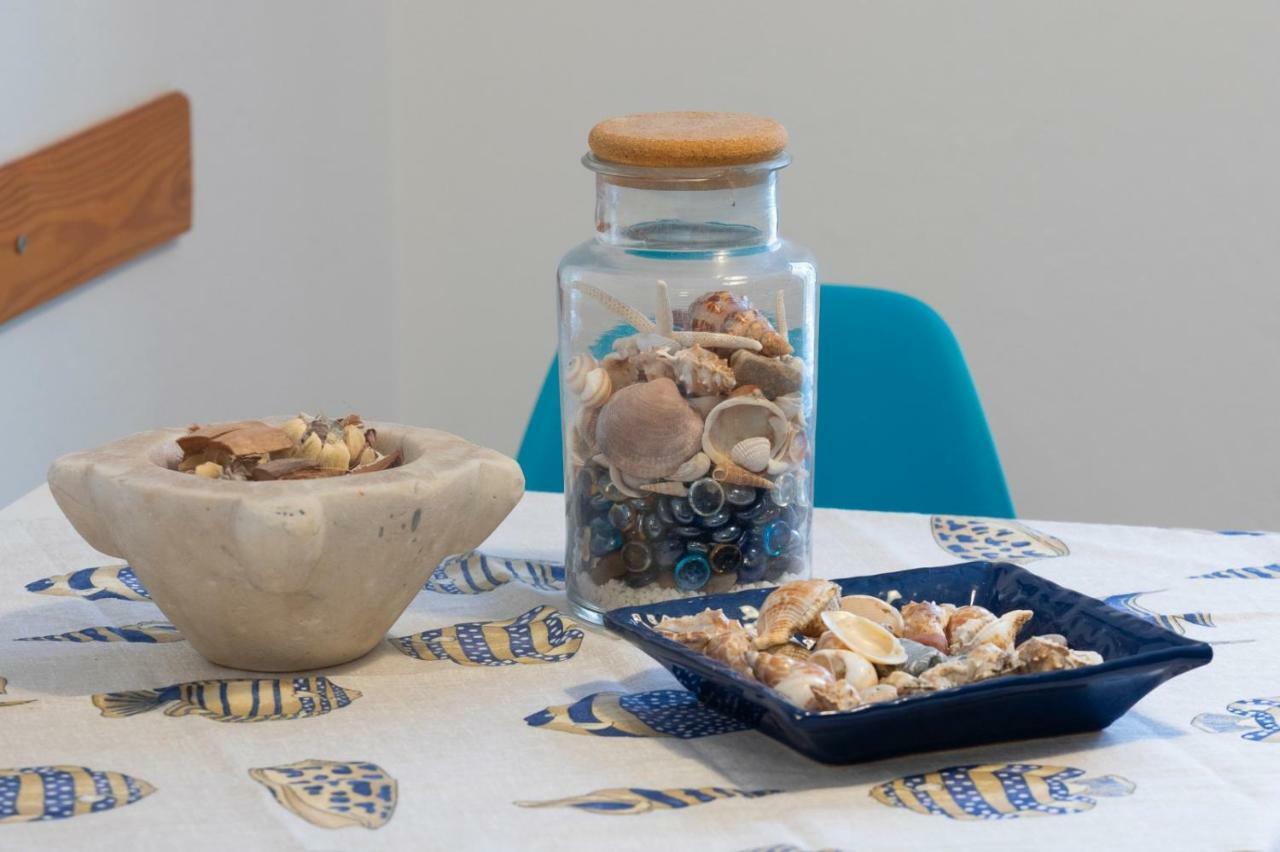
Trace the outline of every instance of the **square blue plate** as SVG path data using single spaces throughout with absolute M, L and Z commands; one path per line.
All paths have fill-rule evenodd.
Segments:
M 811 758 L 826 763 L 854 763 L 925 751 L 966 747 L 1004 741 L 1063 735 L 1106 728 L 1161 682 L 1212 660 L 1211 646 L 1178 635 L 1008 563 L 973 562 L 952 566 L 925 568 L 837 580 L 844 594 L 882 595 L 896 589 L 904 599 L 977 604 L 999 614 L 1012 609 L 1031 609 L 1036 615 L 1019 636 L 1055 633 L 1064 635 L 1072 648 L 1100 652 L 1105 662 L 1081 669 L 1030 675 L 1012 675 L 926 695 L 908 697 L 837 714 L 802 711 L 758 683 L 655 633 L 650 626 L 664 616 L 685 616 L 717 607 L 733 618 L 741 617 L 743 606 L 759 608 L 770 590 L 760 589 L 616 609 L 605 614 L 605 624 L 656 659 L 705 704 L 744 721 Z

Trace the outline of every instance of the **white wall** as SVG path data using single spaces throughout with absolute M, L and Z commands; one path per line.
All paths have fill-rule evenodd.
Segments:
M 659 109 L 736 109 L 776 116 L 791 130 L 795 165 L 782 176 L 782 230 L 815 248 L 826 280 L 876 284 L 916 294 L 941 310 L 964 344 L 1001 451 L 1018 509 L 1024 516 L 1141 523 L 1280 528 L 1280 396 L 1276 395 L 1280 308 L 1280 5 L 1260 2 L 738 3 L 399 4 L 393 8 L 393 116 L 397 154 L 396 222 L 401 236 L 403 408 L 409 419 L 439 423 L 513 452 L 554 344 L 554 266 L 561 251 L 591 234 L 592 182 L 578 162 L 591 123 L 610 114 Z
M 192 98 L 195 165 L 194 230 L 171 245 L 0 328 L 0 435 L 6 448 L 0 471 L 0 506 L 41 482 L 52 457 L 156 425 L 311 409 L 398 416 L 398 354 L 391 222 L 387 76 L 387 9 L 374 4 L 314 6 L 306 2 L 57 2 L 0 0 L 0 162 L 8 160 L 176 87 Z
M 24 152 L 175 86 L 192 95 L 196 137 L 196 229 L 175 245 L 0 329 L 0 434 L 10 449 L 0 470 L 0 503 L 38 483 L 52 456 L 149 425 L 311 407 L 405 417 L 514 452 L 554 342 L 554 268 L 559 254 L 591 233 L 592 179 L 578 164 L 591 123 L 612 113 L 669 108 L 741 109 L 777 116 L 791 128 L 796 164 L 782 177 L 783 231 L 816 249 L 827 280 L 879 284 L 915 294 L 937 306 L 961 337 L 986 404 L 1020 512 L 1025 516 L 1228 527 L 1280 527 L 1280 399 L 1276 392 L 1280 257 L 1280 5 L 1261 2 L 746 3 L 540 4 L 86 2 L 0 1 L 0 160 Z

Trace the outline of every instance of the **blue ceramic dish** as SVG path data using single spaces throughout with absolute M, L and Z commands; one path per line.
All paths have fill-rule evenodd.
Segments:
M 650 626 L 664 616 L 683 616 L 718 607 L 731 617 L 740 617 L 743 606 L 759 608 L 770 590 L 760 589 L 616 609 L 605 614 L 606 625 L 655 658 L 705 704 L 744 721 L 811 758 L 826 763 L 853 763 L 924 751 L 967 747 L 1004 741 L 1062 735 L 1104 729 L 1163 681 L 1211 661 L 1211 647 L 1178 635 L 1008 563 L 976 562 L 836 580 L 845 594 L 881 595 L 896 589 L 905 599 L 977 604 L 999 614 L 1012 609 L 1031 609 L 1036 615 L 1019 635 L 1064 634 L 1072 648 L 1100 652 L 1105 662 L 1084 669 L 1027 675 L 1012 675 L 926 695 L 915 696 L 838 713 L 819 713 L 800 710 L 757 682 L 657 634 Z

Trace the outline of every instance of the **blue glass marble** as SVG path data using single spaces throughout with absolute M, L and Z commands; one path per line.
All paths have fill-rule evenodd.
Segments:
M 608 515 L 609 520 L 612 525 L 619 530 L 624 531 L 630 528 L 635 519 L 635 510 L 629 503 L 623 502 L 614 504 L 609 510 Z
M 711 574 L 711 566 L 707 557 L 699 553 L 688 553 L 677 563 L 673 572 L 677 587 L 685 591 L 696 591 L 704 587 L 710 578 Z
M 702 527 L 696 526 L 678 526 L 671 529 L 672 533 L 683 538 L 697 538 L 703 535 L 705 531 Z
M 597 518 L 590 523 L 589 549 L 593 555 L 600 556 L 615 551 L 623 545 L 623 535 L 605 518 Z
M 613 503 L 607 499 L 604 495 L 598 493 L 589 498 L 589 507 L 592 515 L 598 516 L 607 514 Z
M 657 580 L 659 573 L 657 567 L 651 567 L 647 570 L 642 572 L 634 572 L 628 571 L 623 579 L 626 585 L 632 588 L 640 588 L 651 584 Z
M 730 504 L 736 507 L 746 507 L 752 505 L 756 499 L 756 489 L 744 486 L 731 485 L 724 487 L 725 500 Z
M 777 557 L 785 553 L 793 547 L 798 536 L 795 532 L 785 521 L 775 520 L 766 526 L 761 537 L 765 552 L 770 556 Z
M 793 502 L 796 496 L 796 479 L 793 473 L 789 471 L 778 476 L 775 480 L 774 488 L 768 491 L 770 499 L 776 506 L 785 508 Z
M 724 543 L 738 541 L 742 536 L 745 530 L 737 524 L 727 524 L 712 531 L 711 535 L 712 541 Z
M 694 482 L 689 486 L 688 501 L 689 505 L 694 512 L 702 516 L 710 516 L 720 512 L 725 503 L 726 497 L 723 487 L 713 479 L 703 478 Z
M 689 541 L 686 545 L 687 551 L 699 553 L 706 555 L 711 551 L 711 545 L 705 542 L 699 541 Z
M 679 539 L 664 539 L 654 543 L 651 549 L 651 555 L 655 565 L 662 568 L 672 568 L 684 553 L 686 549 L 684 541 Z
M 668 501 L 668 506 L 675 522 L 684 525 L 693 524 L 697 516 L 686 499 L 674 497 Z
M 718 544 L 711 551 L 709 558 L 712 570 L 715 574 L 725 574 L 735 572 L 741 568 L 743 561 L 741 550 L 735 544 Z
M 647 571 L 651 565 L 652 560 L 650 548 L 644 542 L 632 540 L 626 543 L 622 548 L 621 556 L 628 572 L 634 573 Z
M 739 545 L 743 560 L 743 564 L 739 571 L 739 582 L 755 582 L 763 579 L 767 567 L 768 557 L 761 543 L 758 535 L 748 534 Z
M 651 540 L 657 540 L 663 537 L 667 529 L 667 525 L 659 515 L 654 513 L 648 513 L 641 516 L 639 526 L 641 531 L 645 537 Z
M 716 512 L 699 518 L 699 524 L 705 528 L 712 529 L 723 526 L 729 522 L 731 518 L 731 514 L 728 507 L 726 505 Z
M 623 493 L 611 479 L 602 486 L 602 493 L 606 498 L 612 502 L 622 502 L 628 499 L 626 494 Z
M 669 499 L 662 499 L 658 501 L 657 508 L 658 515 L 666 525 L 672 525 L 677 522 L 672 512 Z
M 783 582 L 786 574 L 798 575 L 804 572 L 804 563 L 802 559 L 792 556 L 781 556 L 768 560 L 765 572 L 765 579 L 774 582 Z

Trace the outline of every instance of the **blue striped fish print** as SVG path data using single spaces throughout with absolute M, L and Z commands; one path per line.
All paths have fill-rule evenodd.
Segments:
M 287 679 L 225 679 L 188 682 L 155 689 L 96 694 L 92 696 L 92 702 L 106 718 L 122 718 L 148 712 L 168 704 L 165 714 L 174 717 L 196 715 L 223 722 L 255 722 L 298 719 L 318 716 L 347 706 L 363 695 L 359 691 L 342 687 L 322 675 Z
M 468 553 L 447 558 L 440 563 L 424 586 L 425 590 L 441 594 L 470 595 L 491 591 L 510 582 L 518 582 L 544 592 L 559 592 L 565 590 L 565 574 L 563 565 L 557 563 L 492 557 L 473 551 Z
M 1067 556 L 1071 552 L 1061 540 L 1028 527 L 1015 521 L 943 515 L 933 515 L 931 519 L 931 529 L 936 544 L 948 553 L 965 560 L 1020 561 Z
M 549 706 L 525 718 L 527 725 L 576 734 L 610 737 L 669 737 L 691 739 L 745 730 L 751 726 L 701 704 L 692 693 L 677 688 L 636 693 L 606 692 L 593 693 L 571 704 Z
M 459 623 L 452 626 L 387 640 L 391 645 L 403 654 L 421 660 L 449 660 L 460 665 L 475 666 L 495 666 L 562 662 L 573 657 L 581 645 L 584 635 L 571 620 L 563 617 L 552 607 L 543 605 L 532 609 L 514 618 L 500 621 Z
M 649 789 L 643 788 L 614 788 L 598 790 L 584 795 L 544 801 L 516 801 L 517 806 L 531 808 L 554 807 L 568 807 L 590 813 L 605 815 L 632 815 L 667 809 L 681 809 L 729 798 L 756 798 L 780 792 L 776 790 L 746 790 L 716 787 Z
M 107 811 L 133 804 L 155 792 L 155 787 L 145 781 L 115 771 L 101 771 L 79 766 L 53 765 L 0 770 L 0 824 L 54 820 Z
M 147 643 L 153 644 L 186 641 L 175 626 L 167 622 L 155 621 L 147 621 L 120 626 L 98 626 L 57 634 L 19 638 L 14 641 L 45 642 L 69 642 L 73 643 L 104 642 Z
M 1262 566 L 1253 567 L 1231 568 L 1204 574 L 1191 576 L 1190 579 L 1244 579 L 1248 580 L 1259 579 L 1269 580 L 1274 579 L 1280 579 L 1280 563 L 1273 563 Z
M 1209 733 L 1226 733 L 1239 732 L 1245 741 L 1280 744 L 1280 696 L 1246 699 L 1233 702 L 1226 707 L 1228 714 L 1208 713 L 1199 714 L 1191 722 L 1196 727 Z
M 1060 766 L 1006 763 L 950 767 L 924 774 L 906 776 L 874 787 L 869 795 L 886 806 L 908 809 L 917 813 L 943 816 L 958 820 L 999 820 L 1080 813 L 1095 808 L 1097 796 L 1115 797 L 1132 794 L 1136 786 L 1126 778 L 1108 775 L 1095 778 L 1081 778 L 1085 770 Z
M 116 599 L 134 601 L 150 601 L 150 596 L 129 565 L 118 565 L 85 568 L 67 574 L 57 575 L 30 582 L 24 587 L 30 592 L 49 595 L 78 597 L 90 600 Z
M 1126 612 L 1178 634 L 1186 634 L 1185 625 L 1190 624 L 1211 628 L 1216 626 L 1213 622 L 1211 614 L 1200 611 L 1171 614 L 1156 612 L 1145 607 L 1137 602 L 1138 598 L 1144 595 L 1157 593 L 1163 589 L 1155 592 L 1135 592 L 1108 596 L 1103 600 L 1107 605 Z

